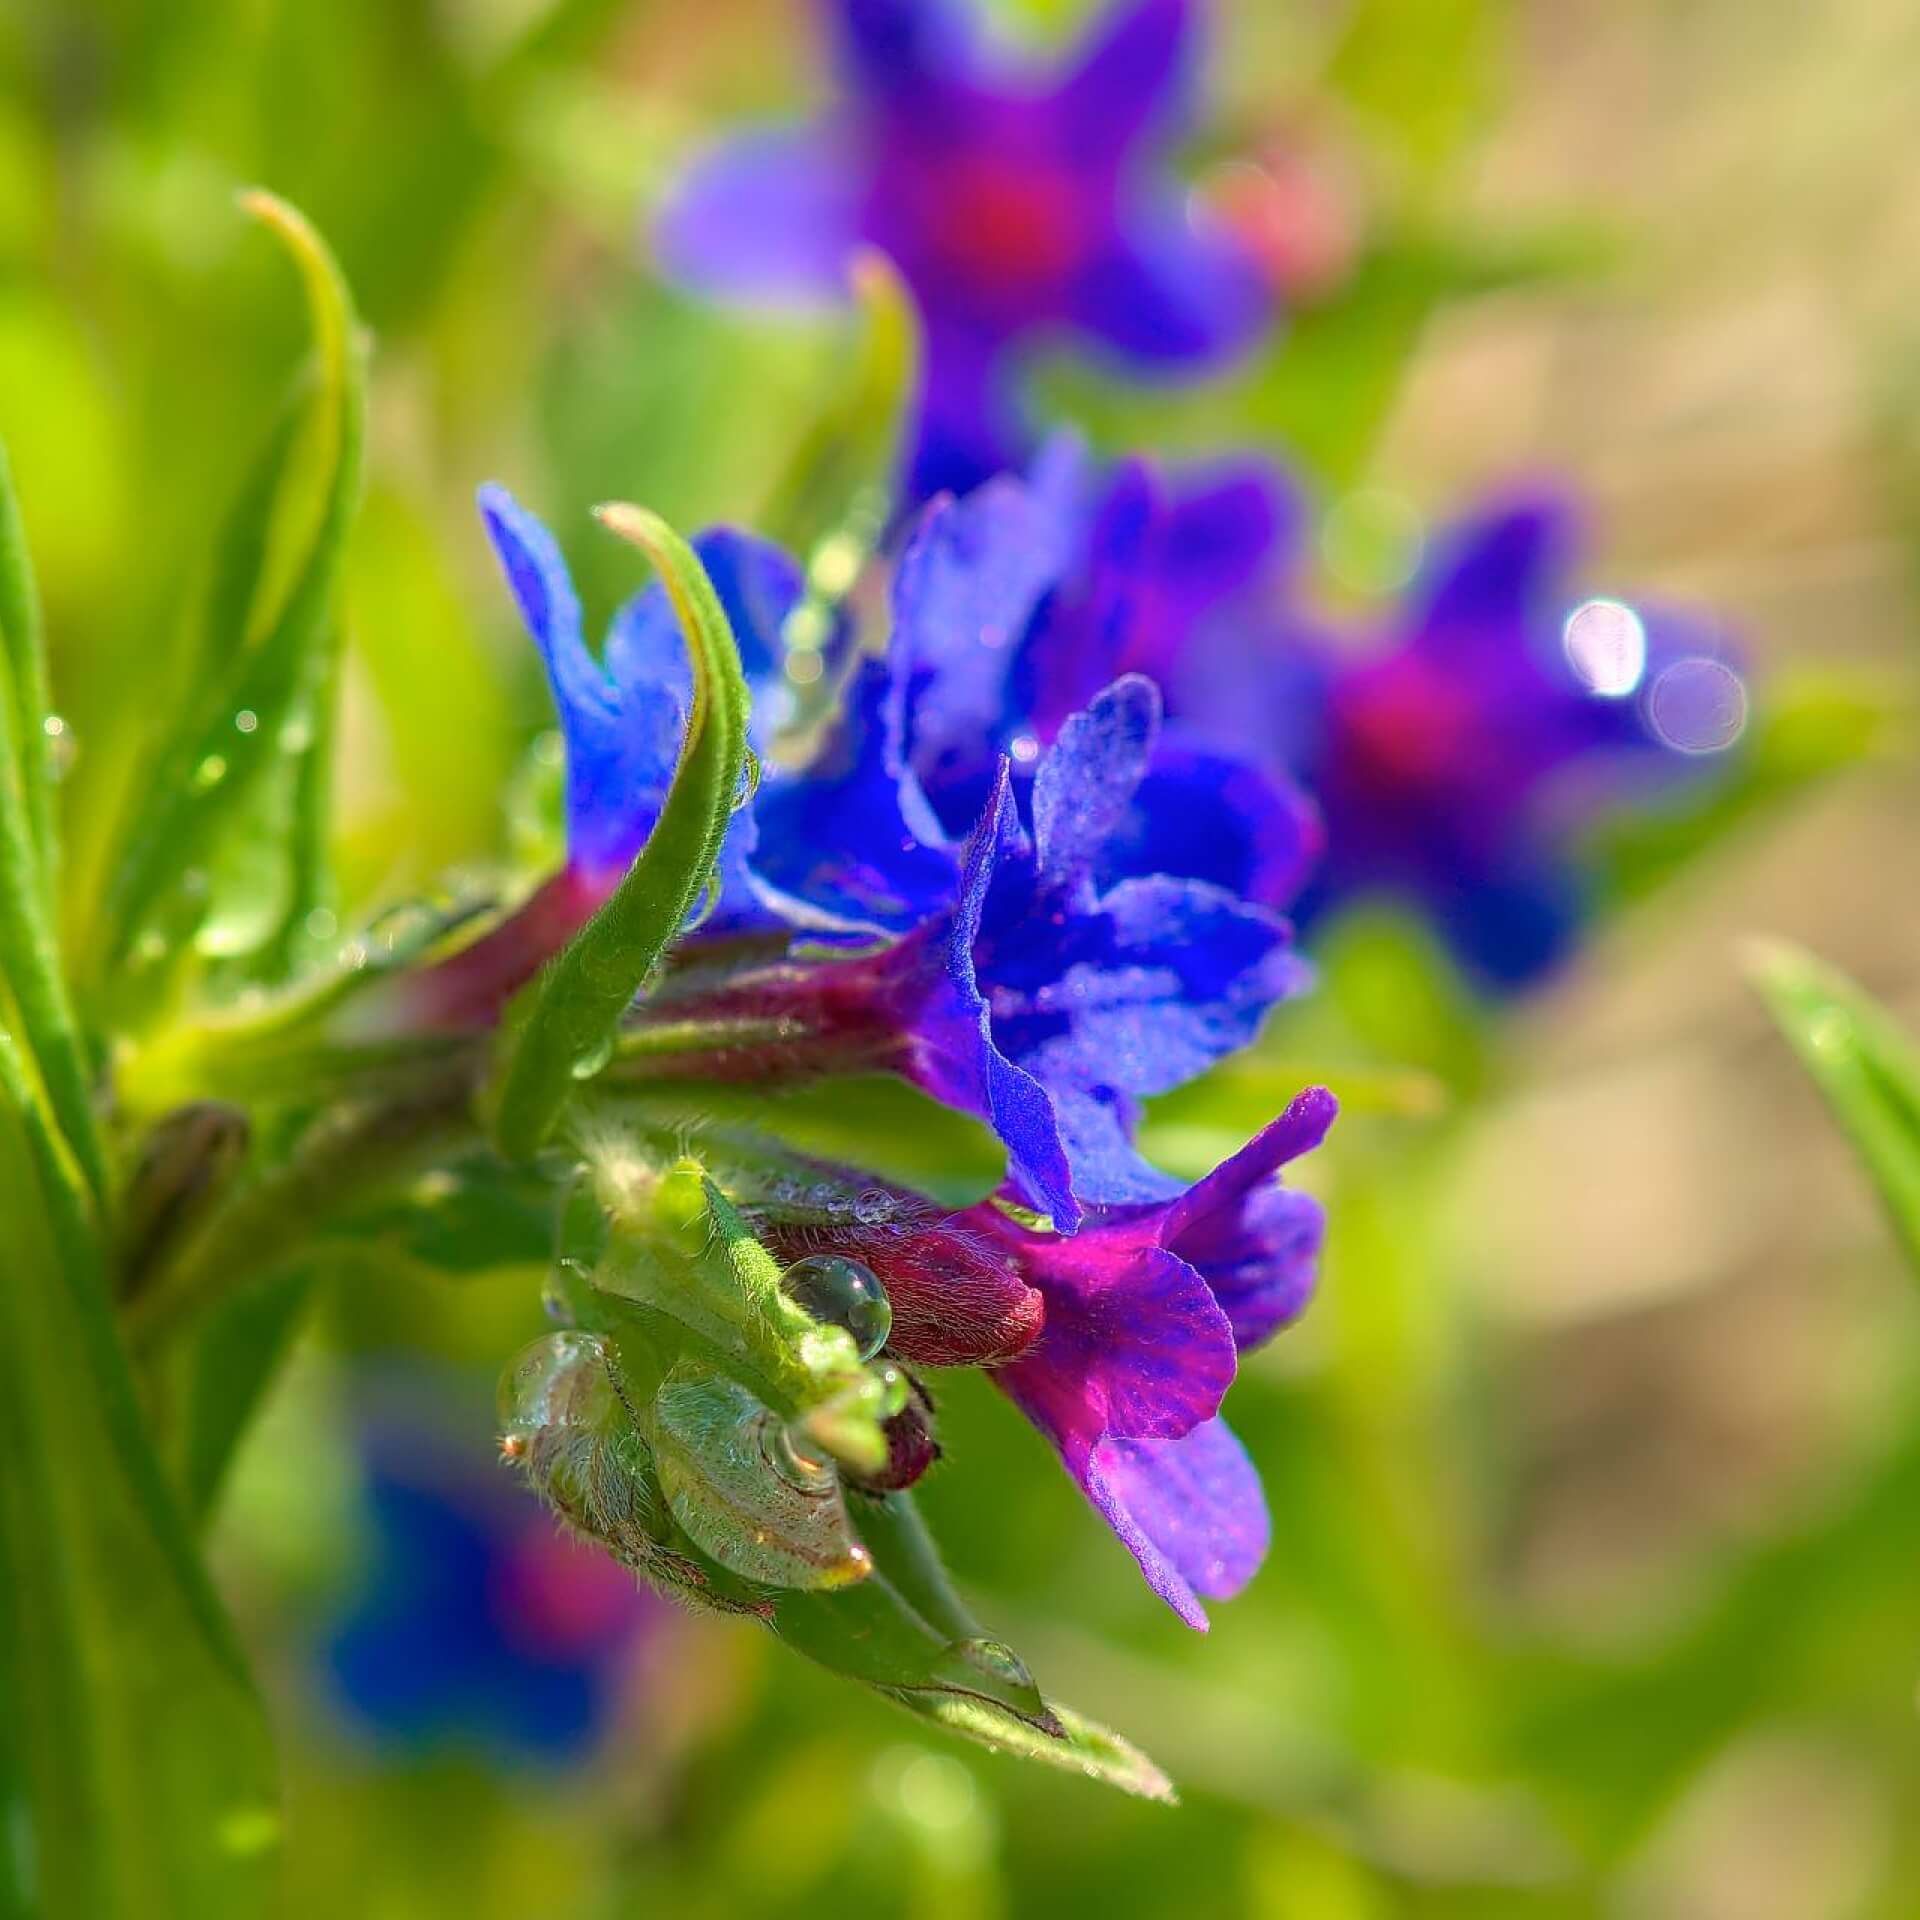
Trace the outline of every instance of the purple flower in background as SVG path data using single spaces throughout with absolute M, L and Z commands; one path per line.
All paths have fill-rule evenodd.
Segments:
M 587 1757 L 619 1709 L 623 1680 L 640 1638 L 660 1607 L 618 1564 L 568 1539 L 545 1508 L 505 1478 L 474 1467 L 474 1455 L 411 1420 L 376 1429 L 370 1439 L 365 1492 L 368 1540 L 360 1588 L 322 1647 L 322 1677 L 350 1724 L 380 1745 L 413 1755 L 457 1746 L 506 1761 L 564 1765 Z
M 1229 751 L 1266 754 L 1289 768 L 1313 793 L 1325 818 L 1326 854 L 1293 912 L 1305 927 L 1359 896 L 1401 896 L 1415 901 L 1468 972 L 1492 991 L 1519 989 L 1539 979 L 1568 954 L 1589 903 L 1576 838 L 1603 811 L 1672 783 L 1737 738 L 1746 708 L 1740 677 L 1689 622 L 1605 600 L 1578 602 L 1567 584 L 1576 541 L 1573 512 L 1559 497 L 1526 496 L 1495 504 L 1451 532 L 1385 634 L 1356 644 L 1292 614 L 1249 635 L 1216 632 L 1168 671 L 1170 704 L 1194 727 Z
M 969 489 L 1025 458 L 1017 376 L 1030 349 L 1073 337 L 1138 373 L 1185 374 L 1222 365 L 1255 343 L 1271 316 L 1270 287 L 1248 251 L 1163 168 L 1187 105 L 1198 42 L 1198 0 L 1121 0 L 1057 69 L 1039 71 L 986 42 L 965 0 L 824 0 L 840 97 L 816 124 L 754 133 L 720 148 L 692 171 L 658 221 L 655 250 L 670 277 L 715 296 L 756 304 L 838 298 L 855 249 L 875 246 L 894 260 L 918 299 L 926 329 L 925 391 L 910 488 L 916 498 Z
M 1057 1448 L 1066 1467 L 1135 1558 L 1152 1588 L 1192 1627 L 1206 1628 L 1201 1598 L 1230 1598 L 1253 1576 L 1268 1546 L 1269 1521 L 1257 1474 L 1217 1411 L 1235 1372 L 1235 1354 L 1258 1345 L 1301 1313 L 1313 1288 L 1324 1220 L 1317 1201 L 1276 1183 L 1278 1168 L 1321 1143 L 1337 1109 L 1331 1094 L 1313 1087 L 1234 1157 L 1187 1191 L 1156 1203 L 1098 1210 L 1071 1239 L 1032 1233 L 990 1206 L 962 1216 L 1012 1251 L 1019 1271 L 1043 1296 L 1046 1320 L 1037 1342 L 992 1376 Z

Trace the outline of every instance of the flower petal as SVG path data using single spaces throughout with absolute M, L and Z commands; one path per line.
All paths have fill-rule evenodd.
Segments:
M 748 133 L 711 151 L 688 171 L 655 221 L 651 245 L 660 270 L 671 281 L 716 299 L 758 306 L 772 304 L 823 307 L 845 299 L 849 259 L 859 242 L 862 189 L 857 143 L 845 130 L 833 125 L 778 128 Z
M 1090 1497 L 1139 1564 L 1148 1583 L 1188 1625 L 1204 1631 L 1209 1623 L 1199 1598 L 1228 1599 L 1242 1590 L 1263 1562 L 1270 1543 L 1270 1520 L 1259 1478 L 1241 1443 L 1217 1417 L 1176 1440 L 1107 1439 L 1094 1449 L 1082 1481 Z
M 1081 152 L 1115 154 L 1184 111 L 1194 76 L 1195 24 L 1192 0 L 1134 0 L 1108 9 L 1096 21 L 1056 99 L 1065 126 Z
M 1153 682 L 1138 674 L 1124 677 L 1099 693 L 1085 710 L 1066 719 L 1054 744 L 1038 765 L 1033 796 L 1036 854 L 1042 880 L 1062 887 L 1088 877 L 1106 845 L 1125 821 L 1153 754 L 1160 718 L 1160 696 Z
M 1131 231 L 1094 257 L 1078 276 L 1070 302 L 1073 323 L 1140 369 L 1201 370 L 1231 361 L 1255 345 L 1273 317 L 1270 292 L 1255 263 L 1226 232 L 1178 199 L 1169 198 L 1135 213 Z

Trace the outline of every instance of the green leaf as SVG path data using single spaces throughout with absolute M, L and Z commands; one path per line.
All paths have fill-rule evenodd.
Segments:
M 4 443 L 0 443 L 0 646 L 10 683 L 10 716 L 32 839 L 51 906 L 57 855 L 49 736 L 44 729 L 51 709 L 40 608 L 30 555 Z
M 364 357 L 349 291 L 328 249 L 301 214 L 270 194 L 251 191 L 241 203 L 284 243 L 302 276 L 316 342 L 317 380 L 303 416 L 280 424 L 230 525 L 216 570 L 202 670 L 208 684 L 191 721 L 163 751 L 110 888 L 105 955 L 110 968 L 138 967 L 138 991 L 155 993 L 191 935 L 218 959 L 250 954 L 282 932 L 317 893 L 313 870 L 325 785 L 305 771 L 330 745 L 339 638 L 336 609 L 344 545 L 361 489 L 365 405 Z M 296 477 L 310 470 L 315 498 L 304 501 Z
M 1141 1798 L 1175 1805 L 1178 1797 L 1170 1780 L 1145 1754 L 1111 1731 L 1066 1707 L 1053 1708 L 1063 1732 L 1054 1736 L 1038 1730 L 1005 1709 L 979 1698 L 950 1693 L 915 1692 L 896 1695 L 902 1705 L 925 1719 L 987 1748 L 1075 1773 Z
M 103 1255 L 70 1156 L 31 1098 L 19 1050 L 0 1032 L 0 1186 L 11 1198 L 0 1216 L 0 1391 L 9 1410 L 9 1460 L 0 1482 L 0 1583 L 8 1597 L 6 1722 L 20 1797 L 9 1809 L 4 1846 L 31 1910 L 91 1918 L 267 1913 L 279 1819 L 267 1726 L 235 1640 L 150 1444 L 108 1310 Z
M 492 1119 L 495 1139 L 509 1160 L 529 1160 L 547 1139 L 573 1087 L 608 1059 L 620 1018 L 712 882 L 723 838 L 735 810 L 746 760 L 747 688 L 726 614 L 694 551 L 660 519 L 636 507 L 614 504 L 597 510 L 602 523 L 643 550 L 659 572 L 687 640 L 694 694 L 673 782 L 649 837 L 613 895 L 511 1008 Z
M 844 379 L 794 451 L 758 520 L 779 543 L 821 561 L 820 544 L 861 527 L 870 539 L 882 530 L 891 508 L 919 384 L 921 341 L 918 317 L 910 292 L 891 261 L 877 251 L 863 250 L 853 261 L 851 279 L 858 306 L 858 330 Z M 851 578 L 822 583 L 844 594 Z
M 101 1204 L 108 1184 L 92 1101 L 91 1072 L 61 964 L 53 910 L 53 837 L 45 746 L 46 686 L 31 569 L 3 455 L 0 450 L 0 702 L 0 1015 L 11 1011 L 28 1051 L 21 1078 L 35 1100 L 43 1099 L 85 1181 L 93 1207 Z
M 1755 943 L 1748 958 L 1748 973 L 1866 1169 L 1911 1267 L 1920 1276 L 1920 1051 L 1873 1000 L 1849 980 L 1805 951 L 1783 943 Z

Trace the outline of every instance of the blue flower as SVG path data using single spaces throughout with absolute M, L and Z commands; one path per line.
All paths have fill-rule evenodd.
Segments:
M 1026 453 L 1017 377 L 1033 348 L 1061 337 L 1077 338 L 1135 370 L 1170 374 L 1215 368 L 1250 348 L 1270 320 L 1270 291 L 1258 264 L 1222 223 L 1198 208 L 1165 169 L 1166 151 L 1186 114 L 1198 41 L 1197 0 L 1122 0 L 1056 71 L 1032 71 L 983 40 L 966 0 L 825 0 L 840 98 L 816 124 L 757 132 L 721 148 L 695 168 L 661 216 L 654 242 L 669 275 L 715 296 L 757 304 L 836 298 L 855 248 L 874 245 L 893 259 L 914 291 L 924 316 L 928 357 L 912 492 L 967 491 Z
M 616 610 L 599 659 L 586 646 L 580 602 L 551 532 L 498 485 L 480 489 L 481 516 L 524 625 L 543 658 L 565 748 L 566 864 L 491 932 L 415 981 L 410 997 L 415 1016 L 442 1025 L 479 1024 L 573 936 L 618 884 L 656 821 L 673 776 L 692 694 L 685 642 L 663 587 L 655 582 Z M 782 549 L 724 526 L 704 532 L 693 543 L 729 618 L 752 695 L 750 745 L 764 754 L 788 706 L 783 627 L 804 593 L 800 568 Z M 703 921 L 716 935 L 783 925 L 778 905 L 756 893 L 747 864 L 757 831 L 751 806 L 741 808 L 728 834 L 718 868 L 718 893 Z
M 763 838 L 755 856 L 784 890 L 805 884 L 787 850 L 810 862 L 819 844 L 837 846 L 831 904 L 890 937 L 869 952 L 767 966 L 690 1002 L 667 994 L 653 1009 L 665 1020 L 750 1021 L 786 1036 L 775 1046 L 749 1046 L 730 1067 L 741 1076 L 889 1066 L 948 1104 L 986 1120 L 1008 1147 L 1010 1177 L 1022 1199 L 1070 1231 L 1085 1206 L 1163 1199 L 1169 1184 L 1131 1145 L 1140 1099 L 1182 1084 L 1252 1039 L 1267 1009 L 1306 981 L 1285 920 L 1207 880 L 1114 872 L 1112 853 L 1155 755 L 1160 705 L 1151 681 L 1126 675 L 1066 722 L 1036 766 L 1028 829 L 1015 803 L 1009 762 L 1002 760 L 977 823 L 959 847 L 947 850 L 899 753 L 897 684 L 876 664 L 864 671 L 862 695 L 827 750 L 828 780 L 789 779 L 763 793 Z
M 353 1726 L 382 1745 L 411 1754 L 459 1746 L 509 1761 L 562 1765 L 586 1757 L 609 1725 L 618 1706 L 621 1674 L 656 1605 L 618 1565 L 567 1540 L 542 1505 L 415 1424 L 373 1435 L 364 1490 L 370 1539 L 360 1589 L 326 1638 L 321 1663 L 329 1689 Z

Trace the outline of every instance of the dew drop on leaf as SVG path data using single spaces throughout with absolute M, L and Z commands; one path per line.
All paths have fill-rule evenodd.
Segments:
M 836 1254 L 811 1255 L 789 1266 L 780 1277 L 783 1290 L 811 1316 L 825 1324 L 842 1328 L 853 1337 L 862 1360 L 870 1359 L 884 1347 L 891 1331 L 891 1308 L 884 1287 L 872 1269 L 855 1260 Z

